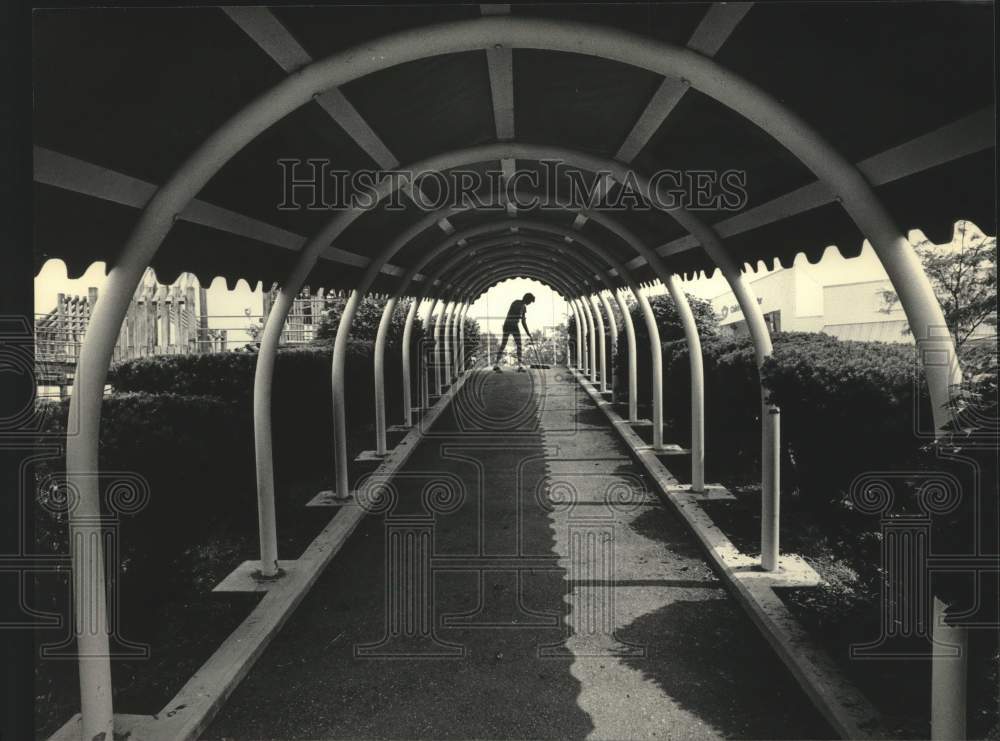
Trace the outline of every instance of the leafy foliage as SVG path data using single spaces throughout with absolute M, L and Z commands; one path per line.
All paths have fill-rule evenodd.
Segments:
M 649 335 L 644 316 L 637 302 L 629 300 L 630 314 L 635 330 L 638 363 L 637 369 L 638 404 L 649 404 L 651 400 L 650 358 Z M 650 298 L 650 304 L 656 320 L 661 342 L 683 341 L 684 331 L 675 304 L 668 293 Z M 703 343 L 711 340 L 719 335 L 718 317 L 709 302 L 687 294 L 688 300 Z M 627 389 L 627 345 L 620 340 L 614 362 L 616 399 L 621 400 Z
M 984 325 L 997 326 L 997 282 L 996 265 L 997 259 L 996 238 L 984 235 L 967 222 L 959 222 L 957 226 L 958 245 L 936 245 L 926 240 L 916 245 L 915 249 L 932 284 L 959 352 L 977 329 Z M 900 300 L 894 291 L 887 291 L 882 294 L 886 311 L 891 310 Z

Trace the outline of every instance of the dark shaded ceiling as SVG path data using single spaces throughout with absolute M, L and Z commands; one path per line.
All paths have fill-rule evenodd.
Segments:
M 34 17 L 35 145 L 159 185 L 223 122 L 287 74 L 219 8 L 39 10 Z M 993 9 L 990 4 L 900 3 L 767 3 L 754 6 L 717 53 L 716 60 L 764 89 L 803 118 L 856 163 L 993 104 Z M 583 55 L 515 49 L 512 56 L 515 141 L 572 148 L 608 158 L 614 157 L 663 79 L 642 69 Z M 354 80 L 340 90 L 403 165 L 449 150 L 497 142 L 486 51 L 472 51 L 417 60 Z M 323 158 L 335 168 L 354 171 L 377 167 L 371 156 L 316 103 L 308 103 L 265 132 L 220 169 L 198 198 L 308 239 L 336 213 L 327 209 L 282 209 L 282 158 Z M 646 176 L 659 169 L 745 171 L 750 209 L 814 181 L 813 175 L 771 137 L 722 105 L 691 89 L 640 150 L 633 165 Z M 936 241 L 946 241 L 957 219 L 969 219 L 995 234 L 995 148 L 974 153 L 876 188 L 902 229 L 919 228 Z M 58 256 L 76 276 L 98 259 L 113 262 L 140 212 L 132 207 L 40 183 L 35 189 L 35 262 Z M 276 7 L 271 12 L 314 60 L 389 33 L 479 16 L 476 5 Z M 295 251 L 179 220 L 153 262 L 162 280 L 188 270 L 204 281 L 219 275 L 269 283 L 285 278 Z M 861 250 L 861 234 L 839 206 L 831 203 L 728 238 L 724 242 L 741 263 L 777 258 L 788 264 L 799 251 L 816 260 L 830 243 L 851 255 Z M 513 7 L 513 15 L 593 23 L 685 45 L 709 8 L 707 4 L 535 4 Z M 378 208 L 353 222 L 334 246 L 367 258 L 426 214 L 412 205 L 401 209 Z M 654 248 L 685 235 L 668 213 L 634 210 L 609 212 Z M 322 260 L 309 279 L 315 286 L 350 287 L 361 273 L 358 267 Z M 447 236 L 433 225 L 390 262 L 405 269 Z M 591 221 L 581 232 L 605 245 L 624 263 L 635 256 L 628 246 Z M 684 273 L 711 267 L 697 248 L 668 258 L 668 266 Z M 503 211 L 461 213 L 450 220 L 456 230 L 480 225 Z M 545 212 L 530 215 L 569 228 L 574 214 Z M 699 215 L 712 224 L 734 213 L 707 209 Z M 395 278 L 382 275 L 379 290 L 390 288 Z M 536 163 L 517 161 L 520 169 L 540 169 Z M 637 270 L 638 279 L 650 279 L 648 268 Z

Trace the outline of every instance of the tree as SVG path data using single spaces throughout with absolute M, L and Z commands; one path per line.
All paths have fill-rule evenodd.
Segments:
M 658 325 L 661 342 L 684 339 L 684 331 L 674 302 L 668 293 L 648 298 Z M 701 338 L 716 336 L 719 328 L 718 319 L 710 302 L 686 293 Z M 631 297 L 628 302 L 630 315 L 634 325 L 637 339 L 644 340 L 648 338 L 645 321 L 641 309 Z M 575 338 L 575 317 L 571 313 L 567 320 L 566 330 L 571 338 Z M 621 330 L 621 322 L 616 310 L 616 323 Z M 613 306 L 617 310 L 617 306 L 613 301 Z
M 996 238 L 986 236 L 968 222 L 957 223 L 956 238 L 951 245 L 936 245 L 925 239 L 914 246 L 939 301 L 958 353 L 962 353 L 963 347 L 976 330 L 984 326 L 997 326 Z M 884 306 L 882 310 L 887 313 L 895 308 L 900 300 L 893 290 L 882 291 Z
M 351 337 L 355 339 L 374 341 L 376 337 L 381 318 L 387 299 L 368 295 L 364 297 L 358 307 L 351 329 Z M 323 316 L 317 328 L 313 343 L 327 345 L 333 343 L 347 301 L 345 297 L 329 296 L 326 301 Z M 397 302 L 390 325 L 388 337 L 388 345 L 397 345 L 402 339 L 404 321 L 413 299 L 405 298 Z M 422 322 L 419 318 L 414 321 L 414 341 L 419 340 L 423 332 Z

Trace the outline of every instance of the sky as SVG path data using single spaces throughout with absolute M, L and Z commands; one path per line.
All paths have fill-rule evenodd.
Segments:
M 470 315 L 488 331 L 499 332 L 508 307 L 512 301 L 531 291 L 536 297 L 536 303 L 529 308 L 527 319 L 529 328 L 533 330 L 562 323 L 566 320 L 566 304 L 556 292 L 536 281 L 518 277 L 495 286 L 473 304 Z M 208 288 L 210 328 L 227 328 L 233 341 L 249 339 L 241 330 L 249 323 L 244 315 L 248 311 L 257 318 L 263 313 L 261 286 L 252 289 L 245 281 L 239 281 L 233 290 L 227 290 L 224 279 L 218 277 Z M 104 262 L 94 263 L 84 275 L 76 279 L 67 278 L 65 266 L 60 260 L 49 260 L 35 279 L 35 314 L 45 313 L 54 307 L 58 293 L 86 296 L 88 287 L 96 286 L 100 292 L 106 278 Z M 846 260 L 831 247 L 817 266 L 826 284 L 851 280 L 876 279 L 887 277 L 871 247 L 867 245 L 859 257 Z M 729 289 L 717 271 L 711 279 L 702 276 L 682 283 L 685 291 L 700 298 L 711 299 L 726 293 Z M 759 263 L 749 277 L 751 282 L 781 267 Z M 658 286 L 650 290 L 651 296 L 665 292 L 664 288 Z M 915 243 L 924 237 L 916 231 L 909 235 Z

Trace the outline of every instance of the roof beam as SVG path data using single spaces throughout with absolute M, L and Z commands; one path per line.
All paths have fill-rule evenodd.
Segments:
M 36 146 L 34 150 L 34 178 L 36 182 L 137 209 L 143 208 L 159 187 L 155 184 L 48 149 Z M 267 223 L 195 198 L 179 216 L 182 220 L 292 251 L 298 251 L 307 240 L 302 236 Z M 329 246 L 322 256 L 331 261 L 356 267 L 366 267 L 370 261 L 368 257 Z M 381 272 L 394 276 L 404 274 L 404 270 L 394 265 L 385 265 Z
M 488 66 L 497 141 L 509 141 L 515 137 L 513 71 L 512 62 L 512 49 L 502 45 L 486 47 Z M 480 6 L 482 15 L 508 15 L 510 11 L 510 4 L 484 4 Z
M 507 197 L 506 185 L 515 174 L 516 166 L 515 160 L 511 158 L 505 158 L 501 160 L 501 168 L 503 180 L 505 185 L 505 189 L 502 197 L 505 202 L 505 206 L 508 216 L 512 217 L 516 217 L 518 213 L 517 208 L 517 204 L 512 200 Z
M 944 126 L 891 148 L 857 163 L 858 168 L 874 187 L 908 177 L 968 155 L 995 147 L 994 113 L 992 107 L 987 107 Z M 835 197 L 824 183 L 816 181 L 712 225 L 721 237 L 732 236 L 752 230 L 833 202 Z M 688 234 L 656 248 L 659 254 L 665 257 L 699 247 L 697 241 Z M 629 267 L 637 267 L 645 262 L 640 257 L 629 262 Z
M 222 10 L 266 53 L 287 73 L 291 73 L 313 62 L 312 57 L 268 8 L 249 6 L 225 6 Z M 315 98 L 316 102 L 362 149 L 383 171 L 397 168 L 400 164 L 398 159 L 365 120 L 361 114 L 338 88 L 331 88 Z M 451 225 L 445 217 L 439 225 L 446 234 Z M 406 190 L 407 194 L 412 198 L 412 191 Z
M 617 153 L 615 159 L 628 164 L 637 156 L 671 113 L 686 92 L 689 86 L 686 80 L 668 77 L 663 80 Z M 709 57 L 714 56 L 749 11 L 754 3 L 714 3 L 708 10 L 689 40 L 687 47 Z
M 267 7 L 240 6 L 226 6 L 221 9 L 288 75 L 312 63 L 313 58 Z M 388 148 L 355 108 L 338 89 L 334 88 L 317 97 L 316 101 L 381 168 L 391 169 L 400 164 Z

